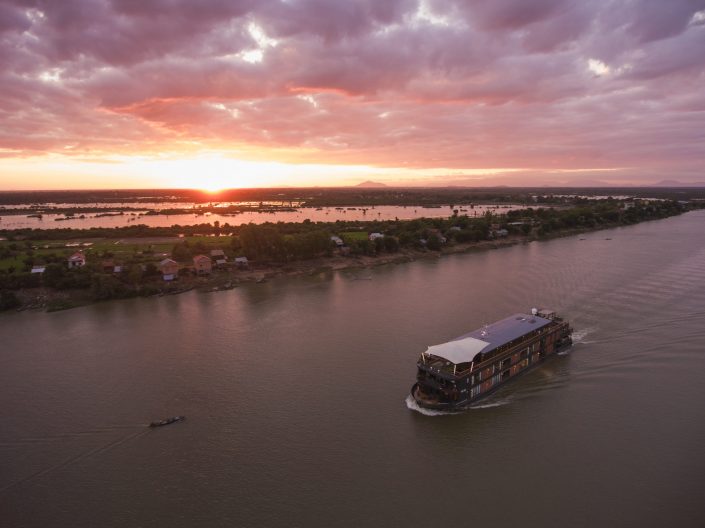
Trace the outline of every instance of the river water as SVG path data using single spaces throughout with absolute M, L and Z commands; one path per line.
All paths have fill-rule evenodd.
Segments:
M 266 527 L 453 526 L 705 527 L 705 210 L 659 221 L 555 240 L 373 269 L 276 280 L 225 292 L 111 302 L 58 313 L 16 313 L 0 316 L 0 524 L 5 527 Z M 571 351 L 520 377 L 471 410 L 461 414 L 428 416 L 416 411 L 405 400 L 415 375 L 415 360 L 427 345 L 443 342 L 492 321 L 535 305 L 557 309 L 574 324 L 576 344 Z M 178 414 L 188 415 L 185 422 L 150 431 L 146 422 Z

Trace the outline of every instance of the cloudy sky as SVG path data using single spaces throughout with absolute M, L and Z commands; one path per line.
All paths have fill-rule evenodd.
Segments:
M 227 187 L 281 185 L 349 185 L 369 178 L 391 184 L 460 185 L 610 182 L 643 184 L 666 180 L 705 181 L 705 0 L 0 0 L 0 189 L 104 187 Z

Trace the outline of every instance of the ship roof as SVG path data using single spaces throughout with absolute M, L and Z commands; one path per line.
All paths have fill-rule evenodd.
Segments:
M 537 316 L 518 313 L 445 343 L 429 347 L 426 353 L 448 360 L 455 364 L 470 362 L 474 360 L 479 353 L 485 354 L 497 348 L 513 341 L 535 330 L 550 324 L 550 320 Z
M 455 364 L 458 364 L 472 361 L 477 354 L 490 345 L 489 342 L 470 337 L 462 339 L 458 339 L 445 343 L 428 347 L 426 353 L 448 360 Z

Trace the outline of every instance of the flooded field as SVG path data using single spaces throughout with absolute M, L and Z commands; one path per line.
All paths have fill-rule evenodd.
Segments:
M 0 211 L 0 229 L 36 228 L 41 229 L 106 227 L 121 227 L 136 224 L 142 224 L 152 227 L 168 227 L 174 225 L 193 225 L 218 221 L 222 225 L 226 223 L 233 226 L 251 223 L 259 224 L 267 222 L 301 222 L 308 220 L 315 222 L 391 220 L 397 219 L 405 220 L 423 217 L 431 218 L 448 217 L 452 215 L 455 208 L 460 215 L 481 216 L 488 210 L 497 213 L 502 213 L 514 209 L 520 209 L 525 206 L 513 205 L 482 205 L 449 207 L 395 206 L 319 207 L 299 207 L 286 204 L 276 204 L 266 205 L 258 210 L 250 210 L 234 214 L 219 214 L 215 212 L 202 212 L 197 204 L 173 203 L 150 204 L 138 203 L 123 203 L 119 204 L 55 204 L 56 207 L 103 207 L 106 211 L 77 214 L 72 216 L 51 213 L 9 214 L 12 206 L 6 206 L 6 211 Z M 158 211 L 169 208 L 191 209 L 194 211 L 186 214 L 147 214 L 148 210 Z M 228 203 L 221 206 L 240 205 L 259 208 L 259 204 Z M 119 212 L 119 207 L 132 209 Z

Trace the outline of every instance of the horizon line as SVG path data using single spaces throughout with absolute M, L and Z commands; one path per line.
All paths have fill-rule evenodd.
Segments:
M 494 185 L 392 185 L 386 184 L 365 186 L 357 185 L 299 186 L 286 185 L 281 186 L 245 187 L 234 187 L 215 190 L 210 190 L 194 187 L 114 187 L 92 188 L 53 188 L 31 189 L 0 189 L 0 193 L 41 192 L 100 192 L 123 191 L 192 191 L 215 195 L 225 192 L 259 190 L 285 190 L 308 189 L 348 189 L 380 191 L 387 189 L 473 189 L 477 190 L 488 189 L 641 189 L 698 188 L 705 187 L 705 182 L 695 182 L 691 183 L 679 182 L 675 185 L 653 184 L 614 184 L 594 185 L 513 185 L 504 184 Z

